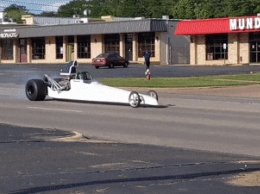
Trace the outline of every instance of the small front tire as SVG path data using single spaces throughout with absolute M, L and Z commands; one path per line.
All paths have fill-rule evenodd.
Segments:
M 138 93 L 134 91 L 132 91 L 129 95 L 129 103 L 131 107 L 136 108 L 140 105 L 140 97 Z
M 147 96 L 148 95 L 154 98 L 158 101 L 158 95 L 154 90 L 150 90 L 147 92 Z

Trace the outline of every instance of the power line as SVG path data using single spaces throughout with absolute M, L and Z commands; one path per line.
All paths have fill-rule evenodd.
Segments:
M 56 6 L 52 4 L 48 4 L 33 2 L 26 2 L 22 1 L 10 0 L 1 0 L 3 1 L 15 4 L 18 4 L 16 5 L 21 4 L 33 5 L 44 6 L 51 6 L 58 7 L 60 6 Z
M 20 6 L 25 6 L 27 11 L 35 13 L 39 13 L 44 12 L 44 9 L 41 8 L 47 7 L 51 8 L 53 10 L 58 10 L 60 6 L 69 2 L 69 0 L 62 1 L 56 2 L 50 1 L 49 0 L 47 4 L 45 0 L 45 3 L 31 2 L 12 0 L 1 0 L 1 2 L 7 4 L 5 5 L 1 5 L 0 8 L 4 8 L 3 9 L 8 7 L 12 4 L 14 4 Z M 40 7 L 39 9 L 31 8 L 32 7 Z M 58 5 L 59 3 L 60 5 Z

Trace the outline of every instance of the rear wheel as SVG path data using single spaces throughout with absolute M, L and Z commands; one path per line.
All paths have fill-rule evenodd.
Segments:
M 147 93 L 148 95 L 154 98 L 158 101 L 158 94 L 153 90 L 149 90 Z
M 31 79 L 26 83 L 25 92 L 28 99 L 32 101 L 43 101 L 45 98 L 47 94 L 47 86 L 43 80 L 37 79 Z
M 140 104 L 140 97 L 138 93 L 134 91 L 130 93 L 129 98 L 129 103 L 131 107 L 135 108 L 139 106 Z
M 99 66 L 95 66 L 96 69 L 99 69 Z

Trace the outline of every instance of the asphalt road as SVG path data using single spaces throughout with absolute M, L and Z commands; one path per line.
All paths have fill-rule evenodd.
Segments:
M 55 75 L 54 70 L 61 66 L 19 66 L 1 67 L 0 102 L 0 123 L 26 127 L 15 129 L 22 132 L 20 136 L 16 137 L 17 133 L 8 139 L 8 135 L 3 135 L 11 130 L 6 126 L 0 128 L 6 132 L 1 133 L 2 159 L 0 188 L 5 188 L 4 192 L 23 193 L 52 192 L 65 193 L 159 193 L 172 193 L 173 190 L 179 193 L 259 193 L 259 174 L 246 174 L 246 171 L 257 173 L 259 169 L 259 139 L 260 135 L 259 126 L 260 101 L 255 98 L 246 98 L 222 96 L 212 96 L 196 94 L 176 94 L 159 92 L 161 108 L 140 108 L 134 109 L 128 106 L 82 103 L 48 100 L 41 102 L 32 102 L 27 100 L 24 93 L 24 85 L 28 79 L 37 76 L 41 77 L 44 69 L 49 74 Z M 72 131 L 80 132 L 90 139 L 86 142 L 63 143 L 49 141 L 50 137 L 32 141 L 30 137 L 39 138 L 39 133 L 47 135 L 39 129 L 47 129 L 47 134 L 53 129 L 65 130 L 61 136 L 67 135 Z M 127 75 L 142 76 L 143 66 L 138 66 L 127 69 L 121 68 L 95 70 L 96 77 L 116 76 L 123 75 L 127 70 Z M 168 76 L 181 70 L 187 73 L 190 67 L 179 66 L 181 67 L 156 67 L 158 74 Z M 239 67 L 239 71 L 247 73 L 258 71 L 258 66 Z M 241 178 L 248 177 L 253 183 L 249 186 L 237 180 L 234 174 Z M 96 139 L 113 141 L 107 143 L 88 142 Z M 218 67 L 212 67 L 208 74 L 217 71 Z M 26 130 L 35 132 L 28 137 Z M 221 68 L 224 74 L 230 67 Z M 197 68 L 198 72 L 205 72 L 204 68 Z M 80 67 L 85 70 L 92 67 L 86 66 Z M 235 66 L 233 71 L 227 73 L 234 73 L 238 70 Z M 18 141 L 24 135 L 26 141 Z M 190 75 L 196 75 L 196 69 Z
M 25 128 L 0 124 L 0 154 L 1 158 L 0 163 L 0 193 L 24 194 L 33 193 L 53 193 L 57 194 L 72 193 L 132 193 L 180 193 L 205 194 L 209 193 L 216 194 L 222 193 L 237 194 L 237 193 L 256 194 L 259 192 L 259 172 L 260 168 L 258 158 L 233 155 L 172 148 L 168 147 L 152 146 L 136 144 L 125 144 L 113 142 L 101 141 L 95 141 L 83 138 L 71 138 L 72 134 L 69 132 L 60 131 L 56 129 Z
M 42 102 L 32 102 L 25 99 L 18 100 L 2 99 L 0 103 L 0 122 L 4 123 L 30 127 L 53 128 L 79 132 L 90 138 L 95 138 L 130 143 L 140 143 L 164 146 L 179 147 L 184 148 L 222 152 L 233 154 L 239 154 L 256 156 L 260 156 L 259 143 L 260 134 L 259 127 L 260 101 L 256 99 L 247 100 L 238 98 L 201 96 L 194 95 L 190 96 L 182 95 L 163 94 L 159 93 L 160 98 L 159 103 L 164 106 L 157 108 L 140 108 L 134 109 L 128 106 L 86 103 L 46 100 Z

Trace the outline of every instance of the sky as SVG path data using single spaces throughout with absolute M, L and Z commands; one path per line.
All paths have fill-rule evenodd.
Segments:
M 28 11 L 32 13 L 39 14 L 44 11 L 52 11 L 56 12 L 58 10 L 59 6 L 63 5 L 71 1 L 72 0 L 0 0 L 0 11 L 3 11 L 4 9 L 12 4 L 15 4 L 21 6 L 25 6 Z

